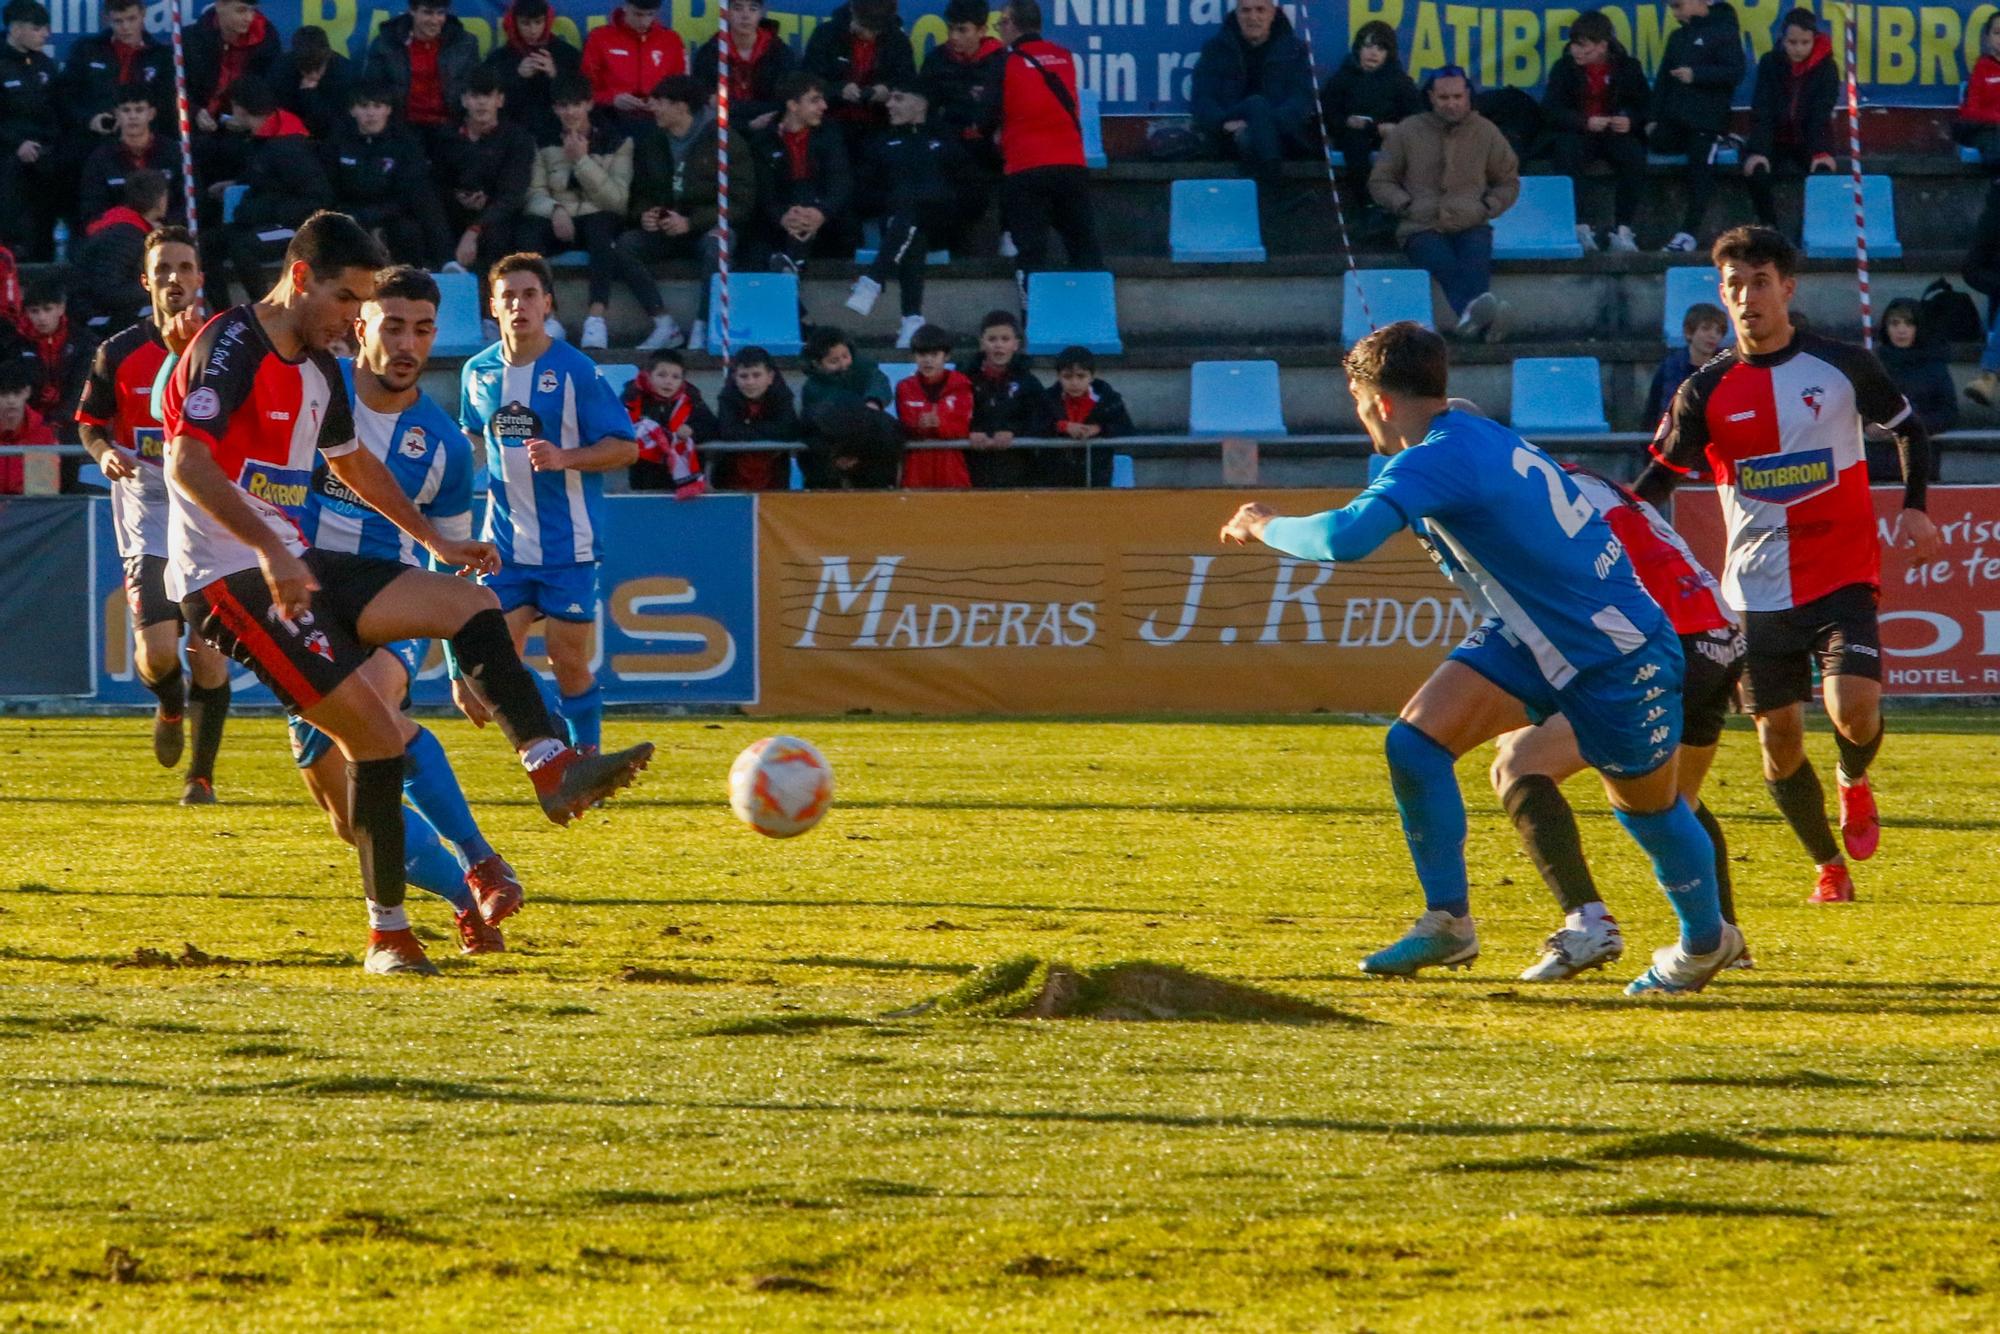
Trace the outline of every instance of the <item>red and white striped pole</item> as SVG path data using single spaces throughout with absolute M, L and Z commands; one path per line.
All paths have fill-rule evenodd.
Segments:
M 1330 195 L 1342 249 L 1348 269 L 1355 274 L 1354 290 L 1362 312 L 1371 331 L 1378 327 L 1369 308 L 1341 202 L 1338 176 L 1333 160 L 1335 149 L 1331 126 L 1326 124 L 1319 96 L 1315 95 L 1312 102 L 1314 118 L 1319 125 L 1323 143 L 1323 160 L 1326 167 Z M 1297 0 L 1298 29 L 1306 47 L 1313 88 L 1319 88 L 1310 17 L 1305 0 Z
M 728 10 L 725 3 L 717 38 L 717 90 L 718 252 L 719 306 L 709 317 L 717 321 L 718 341 L 726 374 L 732 359 L 731 335 L 729 146 L 731 69 L 733 40 L 729 25 Z
M 197 192 L 193 161 L 191 134 L 192 129 L 184 46 L 181 0 L 176 0 L 171 7 L 172 18 L 171 41 L 179 136 L 186 227 L 192 236 L 198 237 Z
M 1851 186 L 1855 217 L 1856 239 L 1856 269 L 1864 348 L 1873 351 L 1872 311 L 1862 170 L 1858 90 L 1857 28 L 1859 17 L 1856 6 L 1845 6 L 1845 80 L 1851 168 Z

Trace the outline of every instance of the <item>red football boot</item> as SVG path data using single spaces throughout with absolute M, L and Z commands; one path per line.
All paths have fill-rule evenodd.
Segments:
M 461 953 L 472 955 L 505 952 L 505 942 L 502 932 L 482 919 L 479 910 L 467 910 L 457 913 L 455 918 L 460 938 Z
M 1857 861 L 1867 860 L 1877 852 L 1881 833 L 1877 808 L 1866 776 L 1851 785 L 1842 780 L 1837 784 L 1841 817 L 1840 830 L 1847 857 Z
M 510 865 L 495 852 L 475 864 L 466 872 L 465 881 L 478 906 L 478 914 L 488 926 L 495 925 L 519 910 L 525 893 Z
M 1850 875 L 1844 863 L 1835 863 L 1821 867 L 1815 889 L 1807 901 L 1817 904 L 1851 903 L 1855 898 L 1855 888 Z
M 552 821 L 564 826 L 588 809 L 612 797 L 619 790 L 631 784 L 650 761 L 655 749 L 651 742 L 603 755 L 587 754 L 568 747 L 530 772 L 542 809 Z
M 424 976 L 438 976 L 440 971 L 428 958 L 421 944 L 410 930 L 406 928 L 392 931 L 371 930 L 369 947 L 364 962 L 365 972 L 382 975 L 409 974 Z

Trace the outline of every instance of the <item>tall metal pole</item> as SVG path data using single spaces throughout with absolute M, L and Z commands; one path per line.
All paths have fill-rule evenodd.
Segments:
M 717 38 L 717 123 L 718 219 L 717 227 L 719 294 L 719 308 L 710 314 L 717 322 L 718 340 L 726 373 L 732 359 L 731 330 L 730 253 L 731 234 L 729 176 L 730 93 L 733 38 L 729 25 L 728 9 L 725 4 Z

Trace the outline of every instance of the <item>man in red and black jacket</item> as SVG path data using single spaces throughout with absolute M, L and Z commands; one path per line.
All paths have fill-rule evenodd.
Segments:
M 1002 219 L 1020 253 L 1017 276 L 1025 306 L 1027 274 L 1048 268 L 1048 235 L 1051 227 L 1061 236 L 1070 268 L 1090 270 L 1103 266 L 1090 201 L 1081 130 L 1076 63 L 1071 53 L 1041 36 L 1042 15 L 1038 0 L 1009 0 L 1000 13 L 999 32 L 1007 48 L 994 58 L 1001 72 L 988 89 L 988 123 L 996 125 L 1003 158 Z
M 129 84 L 118 93 L 115 114 L 116 137 L 90 151 L 82 166 L 78 194 L 79 216 L 93 220 L 121 202 L 125 186 L 133 173 L 149 169 L 160 173 L 168 179 L 168 219 L 183 222 L 184 194 L 180 176 L 180 155 L 176 143 L 155 131 L 158 113 L 146 84 Z
M 1780 46 L 1759 59 L 1753 93 L 1750 132 L 1746 140 L 1743 170 L 1760 223 L 1777 226 L 1772 179 L 1778 169 L 1804 174 L 1834 171 L 1832 115 L 1840 92 L 1840 79 L 1831 57 L 1831 41 L 1810 10 L 1794 9 L 1785 16 Z
M 449 0 L 409 0 L 409 12 L 384 24 L 368 50 L 362 80 L 390 85 L 400 102 L 402 118 L 422 140 L 427 152 L 434 152 L 449 138 L 459 119 L 466 80 L 481 60 L 477 39 L 449 10 Z
M 730 56 L 730 105 L 732 129 L 747 134 L 763 130 L 782 113 L 783 107 L 777 92 L 780 81 L 798 65 L 775 20 L 767 19 L 764 0 L 731 0 L 728 10 L 728 31 L 733 41 Z M 693 77 L 702 87 L 713 90 L 717 86 L 720 33 L 699 48 L 693 62 Z M 969 0 L 982 5 L 985 0 Z
M 573 45 L 553 33 L 554 12 L 548 0 L 517 0 L 502 17 L 501 24 L 505 39 L 486 57 L 485 66 L 497 76 L 505 99 L 506 121 L 524 128 L 535 142 L 557 141 L 561 135 L 550 94 L 557 77 L 581 72 L 582 53 Z
M 103 7 L 107 27 L 104 31 L 79 38 L 71 47 L 61 78 L 62 109 L 78 142 L 77 151 L 85 153 L 116 135 L 115 111 L 127 89 L 141 86 L 158 113 L 172 114 L 174 85 L 170 47 L 146 33 L 144 0 L 108 0 Z
M 927 88 L 933 123 L 956 137 L 976 159 L 998 171 L 1000 160 L 998 146 L 994 143 L 987 113 L 988 89 L 1002 73 L 996 58 L 1005 49 L 1002 43 L 987 34 L 987 0 L 949 0 L 944 13 L 948 37 L 925 58 L 920 75 Z
M 916 69 L 910 41 L 898 18 L 896 0 L 849 0 L 815 28 L 805 50 L 802 67 L 825 82 L 832 107 L 829 118 L 844 134 L 850 158 L 859 161 L 869 141 L 888 125 L 887 102 L 892 86 L 915 76 Z
M 661 0 L 626 0 L 606 24 L 591 32 L 584 45 L 582 71 L 592 86 L 596 117 L 628 139 L 652 123 L 648 95 L 663 78 L 688 72 L 685 44 L 672 28 L 658 21 Z
M 213 134 L 228 109 L 227 99 L 230 87 L 243 76 L 271 77 L 282 53 L 278 31 L 257 9 L 257 0 L 218 0 L 185 34 L 185 56 L 189 94 L 197 131 Z
M 758 173 L 757 199 L 764 226 L 759 243 L 770 251 L 772 269 L 800 273 L 810 254 L 834 252 L 854 237 L 849 217 L 853 198 L 852 171 L 840 132 L 826 122 L 828 98 L 819 78 L 797 71 L 781 82 L 782 116 L 751 142 Z

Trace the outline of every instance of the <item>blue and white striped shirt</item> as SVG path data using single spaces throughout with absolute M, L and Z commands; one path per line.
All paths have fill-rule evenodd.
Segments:
M 359 442 L 384 463 L 404 493 L 446 537 L 462 540 L 471 536 L 472 446 L 439 405 L 422 392 L 411 406 L 395 416 L 373 411 L 355 395 L 353 363 L 342 359 L 340 366 Z M 422 566 L 426 561 L 413 539 L 346 487 L 320 459 L 313 471 L 303 523 L 306 538 L 314 547 Z

